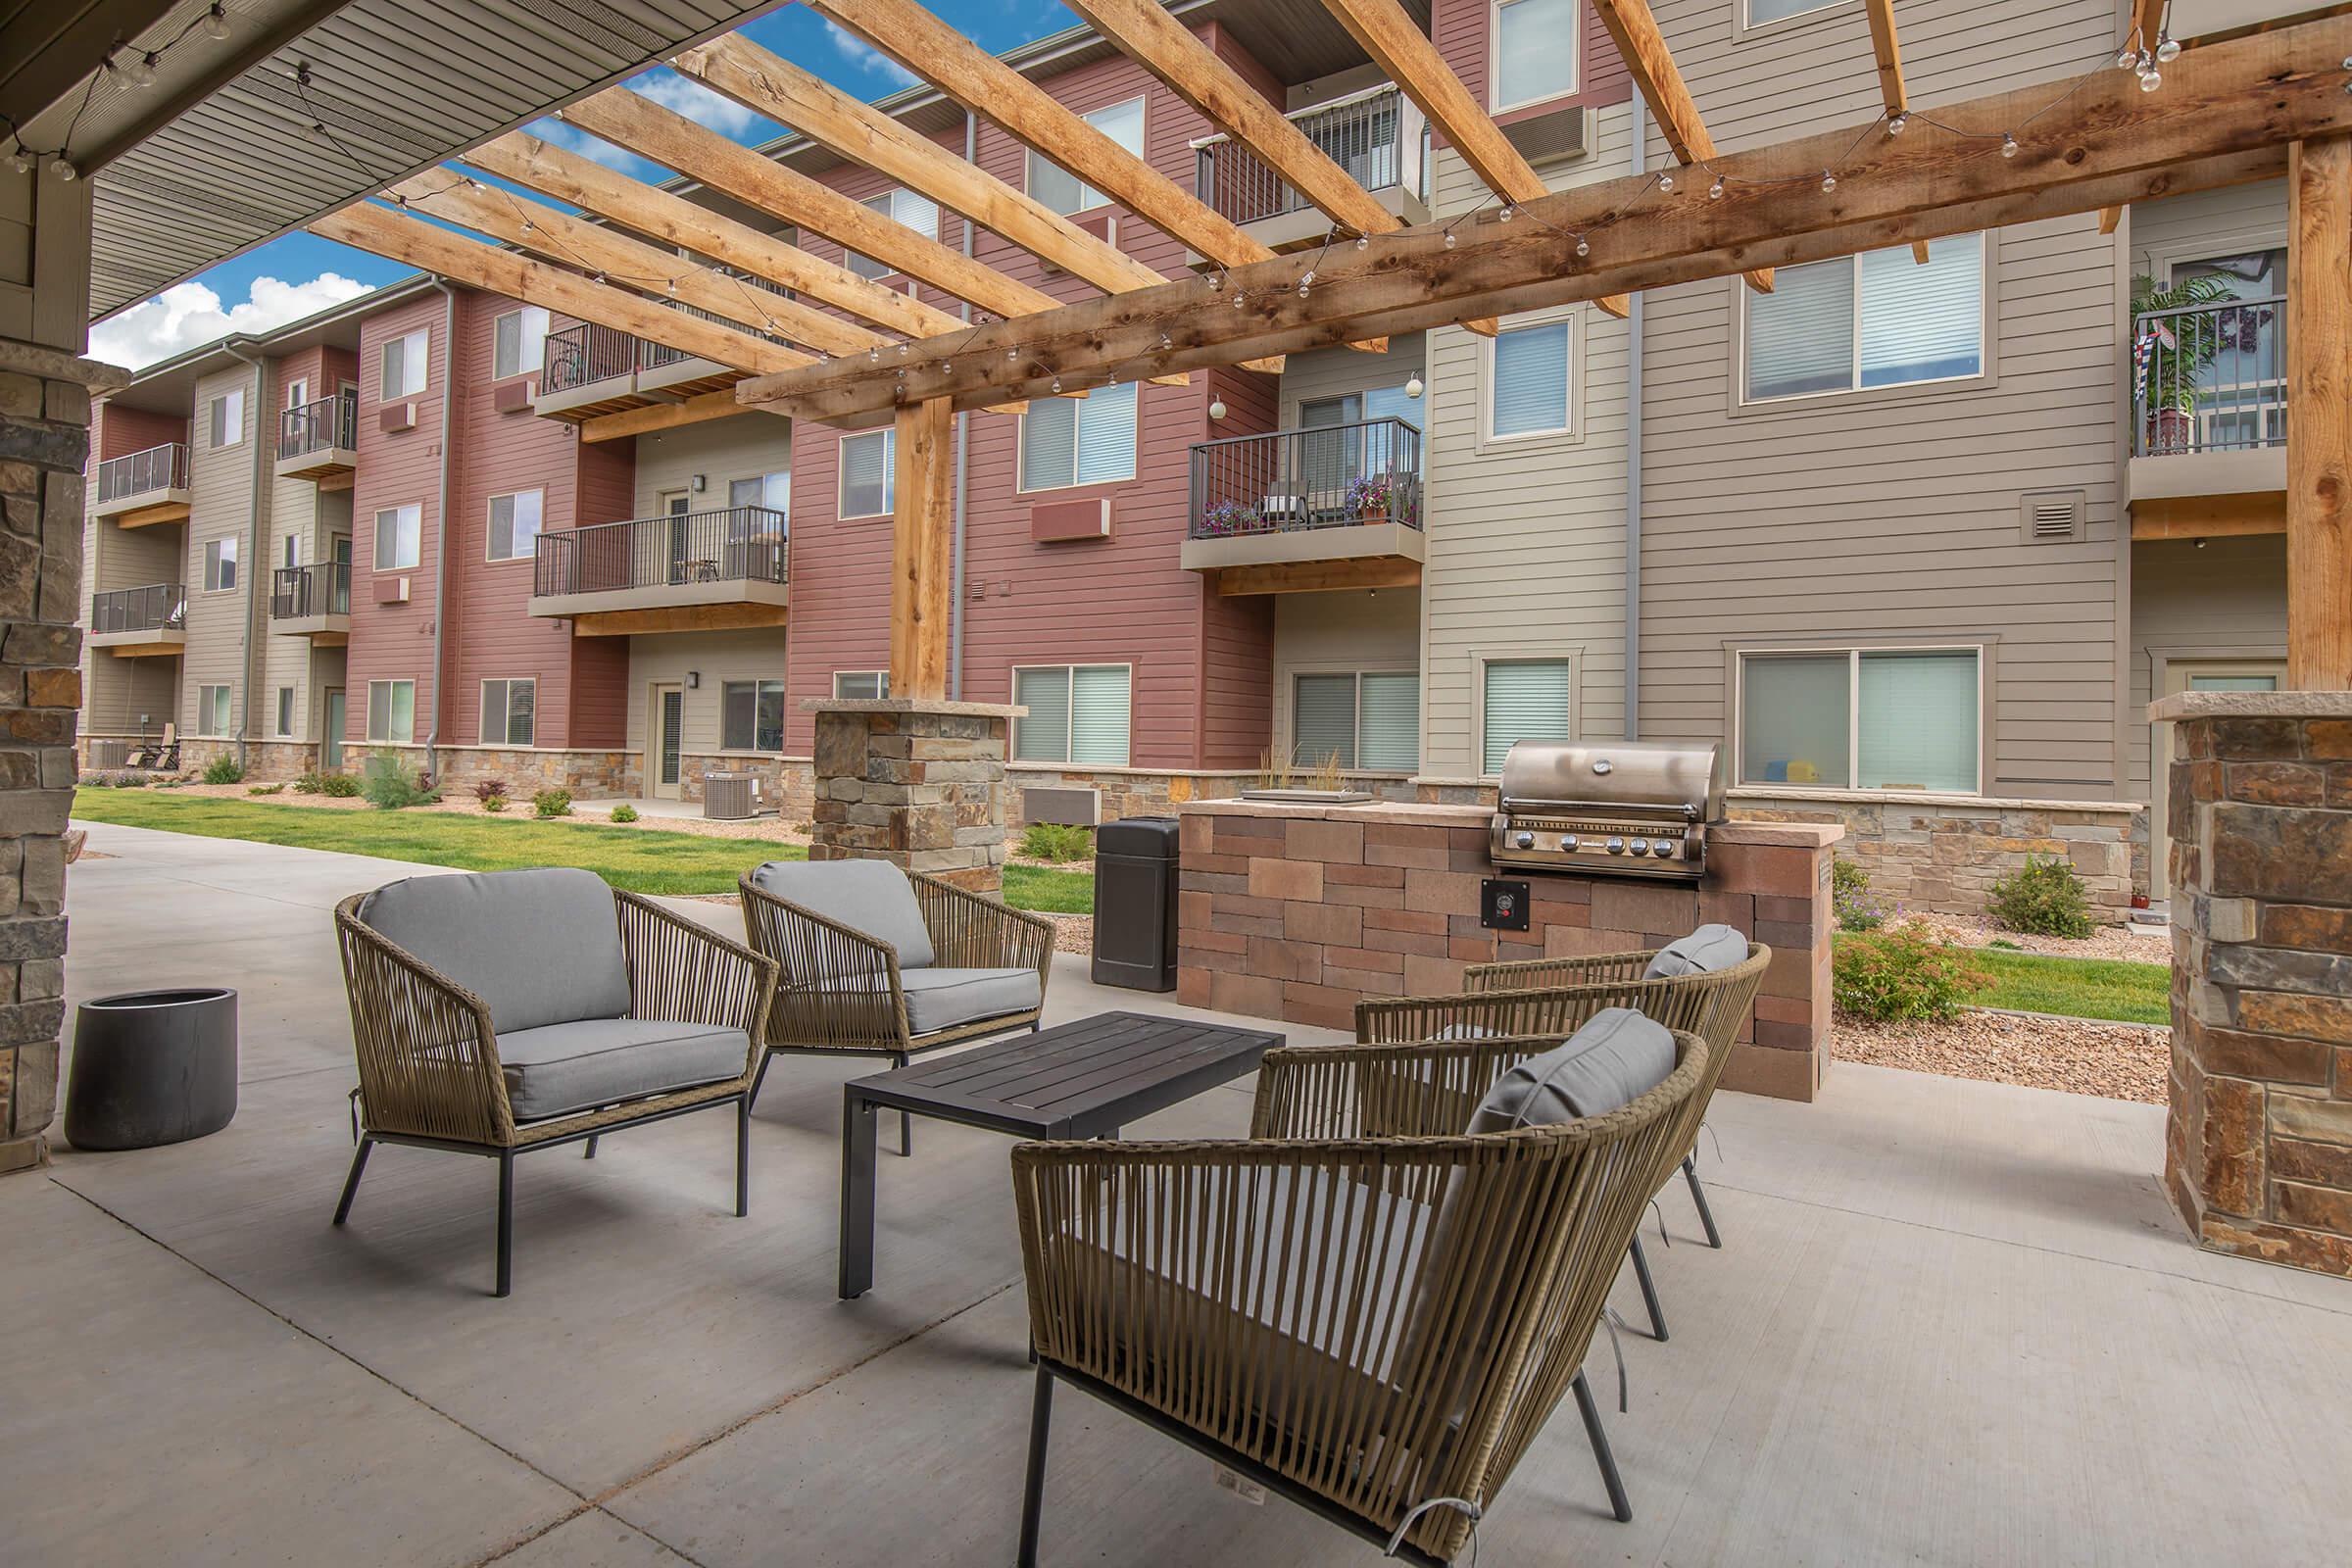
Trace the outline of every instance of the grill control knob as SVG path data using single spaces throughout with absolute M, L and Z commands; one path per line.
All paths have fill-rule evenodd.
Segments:
M 1573 852 L 1579 848 L 1579 838 L 1573 834 L 1562 834 L 1559 843 L 1559 849 L 1564 852 Z
M 1611 854 L 1623 854 L 1626 848 L 1626 842 L 1623 838 L 1611 837 L 1606 842 L 1606 851 Z
M 1636 838 L 1629 844 L 1629 850 L 1632 855 L 1639 857 L 1646 856 L 1649 850 L 1649 845 L 1647 841 Z
M 1535 841 L 1533 832 L 1521 831 L 1515 834 L 1514 842 L 1517 849 L 1528 850 L 1533 848 Z
M 1660 839 L 1652 842 L 1651 851 L 1653 855 L 1659 858 L 1669 858 L 1673 855 L 1674 847 L 1671 841 Z

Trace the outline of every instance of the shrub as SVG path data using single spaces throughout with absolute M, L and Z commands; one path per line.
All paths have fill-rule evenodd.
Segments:
M 479 803 L 482 810 L 493 813 L 503 812 L 509 805 L 509 799 L 503 794 L 491 794 L 480 797 Z
M 361 781 L 348 774 L 335 773 L 322 776 L 318 781 L 317 793 L 329 798 L 347 799 L 359 797 L 363 793 Z
M 1838 858 L 1833 861 L 1833 909 L 1839 928 L 1851 932 L 1866 932 L 1878 929 L 1886 922 L 1886 910 L 1869 892 L 1869 874 L 1857 861 Z
M 289 789 L 293 794 L 317 794 L 323 793 L 324 776 L 315 768 L 308 768 L 290 782 Z
M 494 797 L 503 800 L 510 799 L 512 793 L 506 781 L 498 778 L 487 778 L 476 782 L 470 789 L 477 800 L 486 802 Z
M 611 820 L 615 823 L 632 823 L 638 820 L 640 814 L 634 807 L 624 802 L 614 807 L 611 813 Z
M 364 765 L 358 792 L 377 808 L 386 810 L 410 808 L 423 803 L 428 795 L 418 776 L 393 752 L 385 750 L 371 755 Z
M 215 758 L 205 768 L 202 775 L 204 784 L 220 786 L 232 785 L 243 781 L 244 770 L 231 754 L 223 754 Z
M 1956 1017 L 1969 999 L 1991 983 L 1991 977 L 1976 965 L 1966 950 L 1941 942 L 1927 922 L 1915 918 L 1881 931 L 1849 937 L 1838 944 L 1834 961 L 1834 1002 L 1839 1013 L 1867 1021 L 1946 1021 Z
M 571 814 L 572 797 L 568 791 L 561 789 L 547 789 L 534 794 L 533 803 L 536 815 L 541 818 L 554 818 Z
M 2063 857 L 2029 857 L 2025 866 L 1992 883 L 1986 908 L 1998 925 L 2023 933 L 2079 940 L 2090 937 L 2095 929 L 2084 885 L 2069 860 Z
M 286 786 L 282 783 L 273 783 L 250 786 L 247 793 L 252 796 L 273 796 L 282 793 Z
M 1027 826 L 1020 841 L 1019 854 L 1029 858 L 1059 862 L 1087 858 L 1093 854 L 1092 830 L 1083 826 L 1039 823 Z

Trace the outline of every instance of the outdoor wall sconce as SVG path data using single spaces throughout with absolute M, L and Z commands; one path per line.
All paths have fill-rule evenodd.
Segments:
M 1212 421 L 1220 421 L 1225 418 L 1228 409 L 1220 397 L 1209 405 L 1208 414 Z
M 706 475 L 698 473 L 692 476 L 691 486 L 692 490 L 697 493 L 705 492 L 708 482 Z
M 699 671 L 689 670 L 685 676 L 685 684 L 688 689 L 699 689 Z
M 1408 399 L 1417 400 L 1421 398 L 1425 390 L 1424 383 L 1419 375 L 1410 376 L 1404 386 L 1403 390 Z

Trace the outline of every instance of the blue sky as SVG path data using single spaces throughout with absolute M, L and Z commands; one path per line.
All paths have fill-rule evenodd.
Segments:
M 406 275 L 414 269 L 305 234 L 296 233 L 229 260 L 92 329 L 92 357 L 134 367 L 174 355 L 232 330 L 260 332 Z M 743 34 L 862 99 L 880 99 L 913 79 L 896 65 L 801 5 L 789 5 L 743 25 Z M 926 0 L 932 10 L 986 48 L 1000 52 L 1077 24 L 1075 17 L 1055 0 Z M 631 84 L 740 142 L 757 143 L 778 134 L 778 127 L 659 67 Z M 543 122 L 532 128 L 645 178 L 660 179 L 668 172 L 621 155 L 564 125 Z

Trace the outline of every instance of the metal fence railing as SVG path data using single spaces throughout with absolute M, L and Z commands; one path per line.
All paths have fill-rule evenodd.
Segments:
M 97 469 L 97 500 L 102 503 L 132 495 L 187 487 L 188 449 L 184 443 L 168 443 L 100 463 Z
M 639 341 L 627 333 L 595 323 L 581 323 L 548 333 L 544 341 L 541 394 L 554 394 L 633 372 L 638 363 Z
M 273 619 L 294 619 L 325 614 L 350 614 L 351 566 L 349 563 L 329 562 L 277 569 L 272 575 L 270 614 Z
M 2134 456 L 2151 456 L 2274 448 L 2285 444 L 2287 422 L 2283 296 L 2145 312 L 2133 318 Z
M 787 517 L 783 512 L 763 507 L 746 506 L 636 519 L 543 533 L 536 539 L 533 595 L 546 596 L 617 591 L 657 586 L 736 581 L 785 582 L 787 565 Z
M 1367 191 L 1399 184 L 1417 196 L 1423 195 L 1420 119 L 1395 85 L 1385 85 L 1286 117 Z M 1221 134 L 1196 144 L 1196 192 L 1200 200 L 1232 222 L 1243 223 L 1309 209 L 1311 205 L 1253 153 Z
M 177 583 L 163 583 L 98 593 L 92 599 L 91 632 L 98 634 L 184 628 L 186 598 L 184 586 Z
M 1205 539 L 1390 521 L 1421 529 L 1421 430 L 1406 420 L 1385 417 L 1346 424 L 1228 438 L 1191 447 L 1190 538 Z
M 319 451 L 339 448 L 348 451 L 356 447 L 357 391 L 345 391 L 329 397 L 314 400 L 282 412 L 278 451 L 279 459 L 289 459 Z

